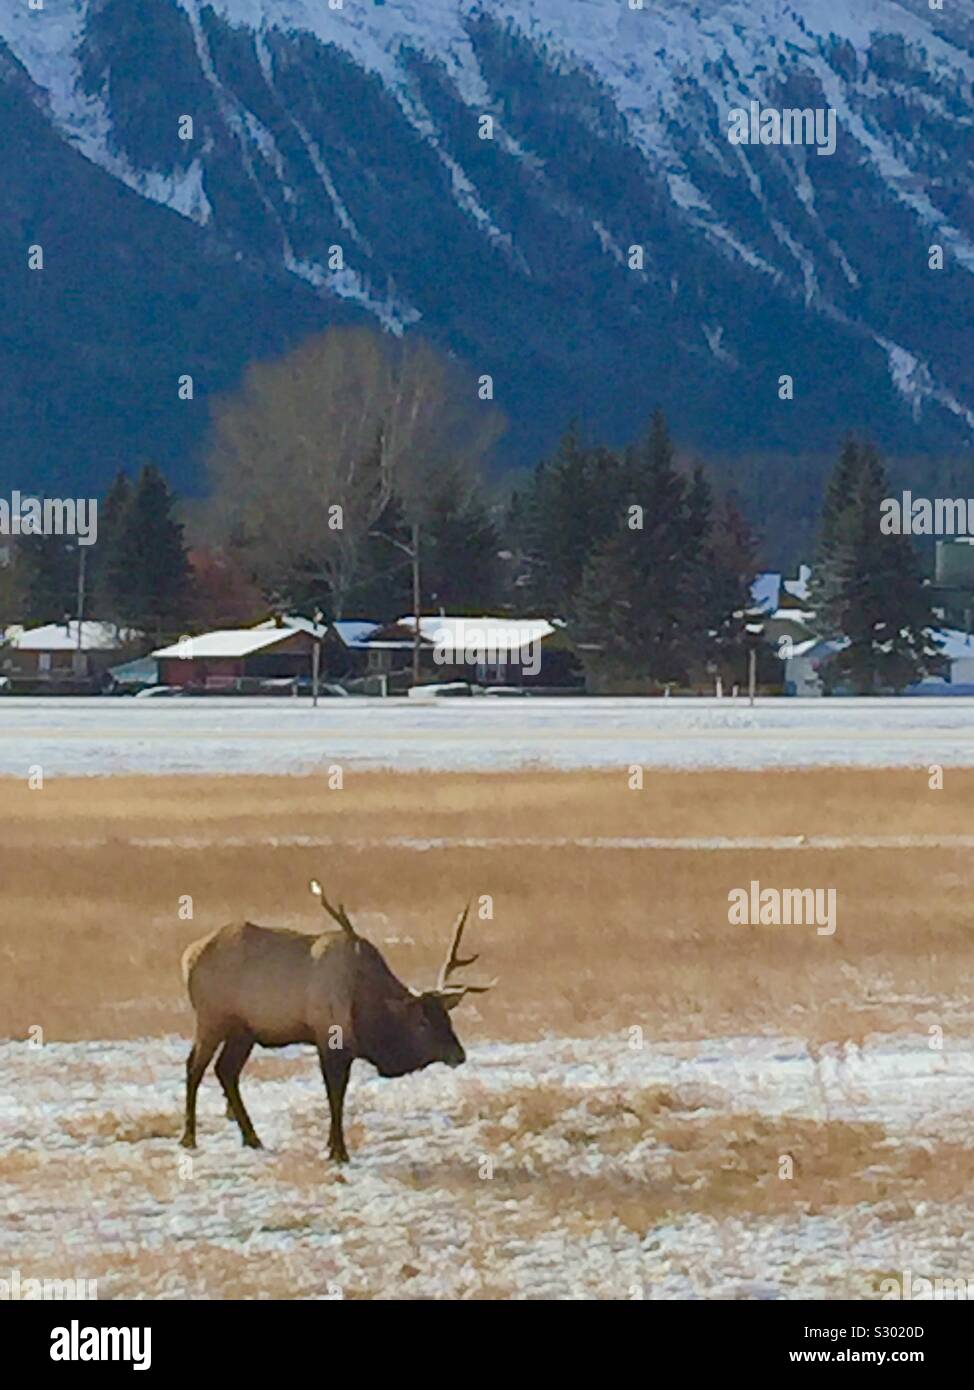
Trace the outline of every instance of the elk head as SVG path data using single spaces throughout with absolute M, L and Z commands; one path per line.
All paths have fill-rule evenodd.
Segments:
M 455 972 L 475 962 L 477 954 L 463 960 L 458 953 L 469 912 L 469 903 L 456 919 L 447 953 L 433 989 L 421 991 L 401 986 L 382 961 L 385 978 L 381 990 L 370 988 L 358 1001 L 358 1015 L 361 1021 L 360 1031 L 369 1038 L 368 1049 L 364 1053 L 383 1075 L 399 1075 L 422 1068 L 438 1060 L 453 1067 L 465 1062 L 465 1052 L 453 1029 L 449 1014 L 467 994 L 488 992 L 498 981 L 479 984 L 451 981 Z M 378 952 L 358 935 L 343 906 L 333 907 L 325 897 L 317 881 L 312 881 L 312 892 L 319 897 L 323 908 L 350 937 L 381 959 Z

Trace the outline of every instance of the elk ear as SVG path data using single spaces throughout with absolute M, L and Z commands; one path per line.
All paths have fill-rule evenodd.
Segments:
M 449 1012 L 456 1008 L 463 998 L 467 991 L 463 988 L 455 990 L 449 990 L 435 993 L 435 996 L 439 1001 L 444 1009 Z

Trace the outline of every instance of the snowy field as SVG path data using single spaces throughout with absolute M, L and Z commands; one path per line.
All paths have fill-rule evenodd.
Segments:
M 335 764 L 443 771 L 533 767 L 594 768 L 633 763 L 680 768 L 738 768 L 821 766 L 974 766 L 974 701 L 963 699 L 759 700 L 752 709 L 745 700 L 687 699 L 490 698 L 448 699 L 421 704 L 410 700 L 326 699 L 315 710 L 308 699 L 185 699 L 173 700 L 0 698 L 0 775 L 25 776 L 29 767 L 39 765 L 47 776 L 125 773 L 311 773 Z
M 474 1046 L 467 1065 L 385 1082 L 357 1062 L 346 1112 L 353 1163 L 339 1170 L 325 1160 L 325 1099 L 312 1053 L 298 1049 L 250 1064 L 243 1090 L 266 1150 L 242 1150 L 212 1074 L 200 1093 L 200 1147 L 189 1162 L 178 1144 L 185 1042 L 177 1040 L 0 1046 L 0 1268 L 18 1268 L 22 1277 L 98 1278 L 99 1296 L 413 1297 L 776 1298 L 871 1297 L 890 1271 L 974 1276 L 974 1197 L 964 1173 L 955 1173 L 949 1190 L 926 1200 L 932 1177 L 957 1160 L 939 1146 L 970 1142 L 974 1112 L 974 1040 L 954 1041 L 940 1054 L 924 1038 L 870 1039 L 812 1056 L 798 1039 L 745 1037 L 637 1048 L 623 1037 Z M 828 1162 L 874 1121 L 871 1149 L 849 1155 L 858 1187 L 829 1189 Z M 830 1127 L 808 1202 L 799 1191 L 810 1124 Z M 780 1154 L 796 1157 L 795 1198 L 778 1172 Z

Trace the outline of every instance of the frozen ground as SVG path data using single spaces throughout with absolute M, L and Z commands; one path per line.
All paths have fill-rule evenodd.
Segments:
M 405 700 L 327 699 L 314 710 L 307 699 L 190 699 L 174 700 L 1 698 L 0 703 L 0 775 L 24 776 L 36 764 L 48 775 L 131 773 L 307 773 L 333 764 L 437 770 L 536 767 L 578 768 L 629 765 L 723 768 L 791 766 L 873 766 L 974 765 L 974 702 L 966 699 L 810 700 L 759 700 L 753 708 L 740 699 L 450 699 L 421 704 Z
M 940 1199 L 927 1200 L 928 1177 L 899 1189 L 895 1180 L 924 1162 L 958 1164 L 937 1147 L 974 1138 L 974 1039 L 948 1041 L 945 1052 L 930 1051 L 926 1038 L 870 1039 L 812 1057 L 799 1040 L 747 1037 L 668 1045 L 622 1037 L 474 1046 L 467 1066 L 384 1082 L 359 1062 L 349 1091 L 351 1165 L 338 1171 L 324 1160 L 324 1097 L 312 1053 L 293 1048 L 245 1071 L 243 1093 L 267 1148 L 257 1153 L 241 1149 L 211 1074 L 201 1092 L 200 1146 L 188 1171 L 177 1143 L 185 1043 L 181 1040 L 0 1046 L 0 1269 L 19 1268 L 22 1277 L 98 1277 L 100 1296 L 220 1296 L 241 1287 L 256 1296 L 521 1297 L 868 1297 L 890 1272 L 974 1278 L 974 1194 L 960 1171 Z M 872 1181 L 869 1201 L 836 1202 L 823 1179 L 819 1201 L 782 1203 L 777 1154 L 801 1151 L 800 1118 L 832 1125 L 823 1163 L 851 1142 L 840 1123 L 882 1125 L 879 1147 L 850 1165 L 855 1182 Z M 719 1202 L 714 1182 L 723 1176 L 744 1181 L 745 1210 Z M 747 1159 L 763 1118 L 772 1123 L 761 1163 Z M 737 1136 L 723 1149 L 713 1134 Z

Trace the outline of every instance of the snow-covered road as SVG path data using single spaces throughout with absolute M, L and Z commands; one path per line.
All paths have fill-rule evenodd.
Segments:
M 745 700 L 572 698 L 398 700 L 328 699 L 314 709 L 306 699 L 31 699 L 16 697 L 0 699 L 0 775 L 24 776 L 36 765 L 48 776 L 123 773 L 309 773 L 340 765 L 439 770 L 539 767 L 572 768 L 641 765 L 686 768 L 739 768 L 809 766 L 974 766 L 974 701 L 963 699 L 759 700 L 752 709 Z

